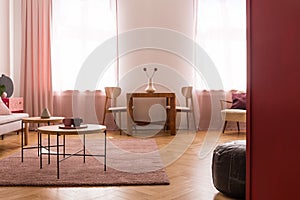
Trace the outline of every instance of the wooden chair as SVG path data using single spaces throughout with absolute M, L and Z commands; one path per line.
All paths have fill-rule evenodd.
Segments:
M 121 113 L 123 112 L 127 112 L 127 107 L 125 106 L 117 106 L 117 98 L 120 96 L 121 92 L 121 88 L 119 87 L 105 87 L 106 98 L 105 101 L 103 119 L 103 124 L 105 124 L 105 120 L 107 112 L 108 113 L 113 113 L 114 117 L 114 121 L 116 122 L 116 115 L 118 112 L 119 125 L 119 129 L 121 135 L 122 132 L 121 127 L 122 129 L 121 122 Z
M 187 127 L 188 130 L 189 128 L 189 114 L 192 114 L 194 126 L 195 130 L 196 130 L 195 116 L 194 109 L 193 97 L 192 92 L 193 92 L 193 88 L 192 86 L 188 86 L 186 87 L 182 87 L 181 90 L 182 95 L 185 97 L 185 106 L 176 106 L 176 113 L 178 112 L 182 112 L 186 113 Z M 170 109 L 169 105 L 168 107 L 167 105 L 167 110 Z
M 231 105 L 233 103 L 232 101 L 224 100 L 220 100 L 221 106 L 221 115 L 223 120 L 225 121 L 224 124 L 222 133 L 224 133 L 226 128 L 227 123 L 228 121 L 232 121 L 237 123 L 238 132 L 239 134 L 240 130 L 239 122 L 246 122 L 246 110 L 242 109 L 234 109 L 227 105 Z

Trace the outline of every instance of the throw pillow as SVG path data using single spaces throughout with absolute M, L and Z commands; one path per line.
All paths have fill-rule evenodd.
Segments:
M 7 115 L 11 114 L 11 111 L 9 109 L 4 103 L 0 97 L 0 115 Z
M 246 93 L 232 93 L 232 102 L 233 100 L 232 107 L 230 108 L 235 109 L 242 109 L 246 110 Z

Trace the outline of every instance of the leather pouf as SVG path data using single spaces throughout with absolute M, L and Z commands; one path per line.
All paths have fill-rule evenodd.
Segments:
M 246 140 L 238 140 L 236 141 L 230 142 L 222 144 L 216 147 L 213 154 L 212 166 L 212 170 L 213 182 L 216 189 L 226 195 L 230 197 L 239 198 L 245 198 L 245 189 L 246 167 Z

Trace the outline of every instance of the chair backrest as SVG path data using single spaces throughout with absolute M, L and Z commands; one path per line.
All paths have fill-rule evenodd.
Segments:
M 105 87 L 106 99 L 111 99 L 112 101 L 111 103 L 113 104 L 110 106 L 116 106 L 116 100 L 119 95 L 120 97 L 121 92 L 121 88 L 119 87 Z
M 222 110 L 226 109 L 231 107 L 232 103 L 232 101 L 224 100 L 221 99 L 220 101 L 221 109 Z
M 186 103 L 186 107 L 190 107 L 189 106 L 188 102 L 190 98 L 191 103 L 191 107 L 193 107 L 193 101 L 192 94 L 193 88 L 192 86 L 188 86 L 186 87 L 182 87 L 181 90 L 182 95 L 185 97 Z
M 116 97 L 120 96 L 121 92 L 121 88 L 119 87 L 105 87 L 106 98 L 107 97 L 113 99 L 118 98 Z

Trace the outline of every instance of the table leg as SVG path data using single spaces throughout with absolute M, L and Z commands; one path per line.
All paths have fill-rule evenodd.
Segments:
M 25 123 L 25 134 L 24 141 L 24 145 L 27 145 L 28 143 L 29 127 L 29 123 Z
M 48 134 L 48 164 L 50 164 L 50 159 L 51 161 L 50 157 L 50 153 L 51 149 L 50 145 L 51 147 L 50 142 L 50 134 Z M 49 120 L 47 123 L 48 127 L 49 126 L 51 125 Z M 38 126 L 39 128 L 39 123 Z
M 59 179 L 59 133 L 57 133 L 57 179 Z
M 127 134 L 131 135 L 132 133 L 133 120 L 132 122 L 133 111 L 132 109 L 133 107 L 133 98 L 131 96 L 127 96 Z
M 106 171 L 106 141 L 107 143 L 106 138 L 106 128 L 104 131 L 104 171 Z
M 39 147 L 40 134 L 37 134 L 38 142 L 37 148 L 38 150 L 38 156 L 40 156 L 40 145 Z
M 24 151 L 23 147 L 24 143 L 23 145 L 24 141 L 23 142 L 24 138 L 24 135 L 23 122 L 21 122 L 21 132 L 22 130 L 21 135 L 21 162 L 23 162 L 24 152 L 22 151 Z
M 48 164 L 50 164 L 50 147 L 51 149 L 50 145 L 51 147 L 50 142 L 50 134 L 48 134 Z
M 176 133 L 176 106 L 175 97 L 171 97 L 170 100 L 170 106 L 169 121 L 168 123 L 170 128 L 171 134 L 171 135 L 175 135 Z
M 166 119 L 167 119 L 165 123 L 164 130 L 164 131 L 169 130 L 170 130 L 170 123 L 169 125 L 170 121 L 170 109 L 166 109 Z M 170 106 L 170 99 L 168 96 L 166 99 L 166 106 Z
M 84 156 L 83 161 L 85 164 L 85 160 L 86 148 L 85 150 L 86 146 L 85 143 L 86 141 L 85 134 L 83 134 L 83 141 L 84 139 L 83 144 L 83 148 Z
M 66 154 L 65 147 L 65 133 L 63 136 L 63 156 L 65 159 L 65 152 Z
M 40 154 L 40 169 L 42 169 L 42 137 L 41 133 L 38 132 L 38 139 L 39 137 L 38 142 L 38 146 Z

